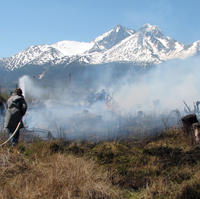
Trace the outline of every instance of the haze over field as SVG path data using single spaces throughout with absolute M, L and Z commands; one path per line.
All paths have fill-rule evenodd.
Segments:
M 129 121 L 136 121 L 135 116 L 139 121 L 138 113 L 143 119 L 147 116 L 155 116 L 152 129 L 164 127 L 161 120 L 169 115 L 172 110 L 178 109 L 183 116 L 185 114 L 183 100 L 193 108 L 193 104 L 198 101 L 200 96 L 198 83 L 199 77 L 198 73 L 200 48 L 200 39 L 195 35 L 199 30 L 196 21 L 195 10 L 199 2 L 195 1 L 189 2 L 172 1 L 162 2 L 157 0 L 152 3 L 145 0 L 141 2 L 129 1 L 125 3 L 115 2 L 115 7 L 113 11 L 113 1 L 106 2 L 106 8 L 101 4 L 86 0 L 84 4 L 80 2 L 76 4 L 76 16 L 72 13 L 74 2 L 51 2 L 47 5 L 43 2 L 36 1 L 28 4 L 23 1 L 10 5 L 19 7 L 23 4 L 26 9 L 20 12 L 20 17 L 24 17 L 25 22 L 29 20 L 26 27 L 21 32 L 20 28 L 23 23 L 22 19 L 17 22 L 18 26 L 15 31 L 16 35 L 20 36 L 23 40 L 20 50 L 0 58 L 0 87 L 10 90 L 17 86 L 22 87 L 26 97 L 32 100 L 26 120 L 29 127 L 48 128 L 62 128 L 71 132 L 82 128 L 82 132 L 96 132 L 121 131 L 119 128 L 130 125 Z M 30 8 L 38 11 L 37 20 L 38 25 L 34 24 L 35 20 L 30 11 L 29 15 L 25 15 Z M 24 35 L 31 23 L 33 25 L 32 32 Z M 48 17 L 48 23 L 52 23 L 48 28 L 43 26 Z M 80 127 L 79 125 L 84 118 L 88 119 Z M 5 40 L 9 38 L 4 32 Z M 38 41 L 32 43 L 34 37 Z M 43 10 L 44 6 L 50 13 Z M 175 17 L 171 14 L 181 14 Z M 185 16 L 185 9 L 189 17 Z M 92 16 L 94 11 L 96 19 Z M 59 13 L 55 16 L 51 13 Z M 188 19 L 191 23 L 185 23 Z M 174 124 L 175 119 L 169 125 Z M 9 5 L 4 3 L 5 8 Z M 63 36 L 60 35 L 63 29 Z M 183 19 L 184 24 L 180 24 Z M 13 41 L 13 46 L 17 45 Z
M 141 124 L 149 128 L 146 133 L 151 134 L 153 130 L 156 132 L 161 129 L 166 127 L 163 121 L 166 120 L 169 128 L 172 125 L 176 125 L 181 116 L 172 111 L 179 111 L 182 116 L 187 114 L 184 110 L 185 106 L 183 100 L 193 109 L 193 104 L 199 100 L 200 92 L 199 80 L 200 76 L 198 72 L 199 68 L 199 57 L 186 60 L 176 60 L 160 65 L 145 73 L 139 75 L 132 79 L 130 72 L 114 83 L 109 85 L 109 87 L 105 87 L 104 82 L 106 82 L 106 76 L 100 76 L 103 78 L 98 80 L 98 84 L 96 81 L 96 86 L 85 89 L 74 85 L 67 86 L 61 81 L 56 81 L 53 87 L 44 87 L 33 78 L 24 75 L 19 81 L 19 86 L 23 89 L 25 96 L 33 100 L 26 118 L 26 124 L 31 128 L 49 129 L 55 132 L 59 129 L 66 133 L 68 137 L 72 138 L 76 137 L 83 138 L 93 135 L 102 138 L 115 136 L 117 131 L 118 136 L 122 136 L 126 133 L 128 126 Z
M 75 0 L 71 1 L 63 0 L 7 0 L 1 1 L 0 14 L 1 21 L 0 42 L 0 198 L 19 198 L 28 199 L 45 198 L 52 199 L 56 198 L 107 199 L 129 199 L 133 198 L 148 199 L 179 199 L 183 198 L 192 199 L 200 198 L 200 114 L 200 28 L 199 24 L 200 14 L 200 0 L 123 0 Z M 19 131 L 21 120 L 17 126 L 11 137 L 8 128 L 4 128 L 9 115 L 6 111 L 6 101 L 12 93 L 17 88 L 21 88 L 28 106 L 26 113 L 23 117 L 24 128 Z M 11 106 L 11 112 L 16 115 L 21 107 L 16 100 Z M 19 142 L 12 140 L 19 133 Z M 19 100 L 16 95 L 12 98 Z

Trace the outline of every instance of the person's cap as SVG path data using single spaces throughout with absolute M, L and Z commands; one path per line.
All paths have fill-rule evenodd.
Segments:
M 23 93 L 21 88 L 16 88 L 14 92 L 19 95 L 23 95 L 21 94 Z

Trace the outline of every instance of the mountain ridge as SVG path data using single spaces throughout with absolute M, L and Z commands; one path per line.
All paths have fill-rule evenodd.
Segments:
M 125 27 L 121 25 L 119 25 L 104 33 L 89 42 L 83 42 L 64 40 L 48 45 L 47 44 L 32 46 L 10 57 L 0 59 L 0 65 L 5 68 L 11 71 L 16 70 L 26 65 L 34 64 L 37 65 L 51 64 L 49 65 L 68 64 L 76 60 L 80 60 L 81 63 L 92 64 L 101 64 L 115 62 L 131 62 L 135 64 L 147 65 L 150 64 L 158 64 L 171 59 L 183 59 L 198 54 L 200 51 L 200 40 L 196 41 L 189 45 L 183 44 L 169 37 L 164 35 L 162 31 L 156 26 L 150 24 L 146 24 L 136 31 Z

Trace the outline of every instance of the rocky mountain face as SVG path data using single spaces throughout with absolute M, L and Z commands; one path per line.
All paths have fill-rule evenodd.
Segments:
M 135 64 L 142 64 L 146 65 L 151 64 L 158 64 L 168 60 L 178 58 L 183 59 L 194 55 L 200 53 L 200 41 L 197 41 L 189 45 L 185 45 L 169 37 L 165 36 L 157 26 L 146 24 L 137 31 L 126 28 L 120 25 L 101 35 L 90 42 L 62 41 L 49 45 L 32 46 L 11 57 L 0 59 L 0 65 L 10 70 L 18 69 L 26 65 L 40 65 L 49 64 L 53 65 L 64 64 L 68 64 L 78 60 L 80 63 L 95 64 L 101 64 L 115 62 L 131 62 Z
M 137 31 L 123 27 L 124 26 L 119 25 L 107 32 L 101 35 L 90 42 L 62 41 L 49 45 L 45 44 L 46 45 L 31 46 L 17 54 L 8 58 L 4 58 L 0 59 L 0 72 L 6 74 L 4 73 L 8 72 L 13 74 L 10 76 L 18 78 L 21 75 L 26 74 L 37 77 L 39 79 L 45 78 L 45 77 L 49 72 L 53 76 L 57 73 L 63 73 L 81 70 L 77 66 L 88 66 L 83 70 L 88 70 L 89 66 L 97 67 L 100 65 L 107 65 L 112 66 L 115 62 L 118 66 L 121 64 L 142 66 L 155 65 L 173 59 L 184 59 L 199 54 L 200 50 L 200 41 L 197 41 L 189 45 L 185 45 L 163 34 L 161 30 L 156 26 L 146 24 Z M 53 72 L 49 70 L 55 71 Z

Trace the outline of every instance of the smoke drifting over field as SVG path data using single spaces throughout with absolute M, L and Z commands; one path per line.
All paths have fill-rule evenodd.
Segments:
M 155 68 L 142 76 L 135 82 L 131 84 L 128 83 L 120 87 L 116 92 L 115 98 L 119 102 L 121 108 L 126 112 L 130 110 L 134 110 L 137 105 L 141 106 L 143 111 L 154 111 L 154 102 L 159 101 L 159 112 L 165 113 L 173 109 L 177 109 L 183 110 L 183 100 L 187 102 L 188 104 L 193 105 L 193 101 L 194 102 L 200 99 L 200 71 L 199 73 L 200 66 L 200 62 L 199 58 L 195 58 L 186 60 L 183 61 L 177 60 L 165 63 Z
M 24 76 L 20 78 L 19 83 L 24 92 L 26 100 L 32 100 L 29 103 L 29 110 L 26 116 L 25 121 L 28 128 L 39 128 L 52 130 L 56 136 L 60 131 L 69 138 L 82 138 L 95 136 L 102 138 L 111 137 L 117 135 L 119 136 L 140 129 L 146 130 L 151 133 L 166 126 L 164 120 L 168 122 L 168 126 L 176 123 L 179 118 L 175 115 L 170 115 L 172 110 L 177 109 L 184 115 L 184 108 L 183 99 L 192 107 L 194 102 L 200 99 L 200 74 L 199 69 L 200 65 L 199 58 L 195 58 L 182 61 L 171 61 L 156 67 L 141 75 L 136 77 L 130 81 L 132 74 L 128 74 L 113 84 L 108 87 L 104 88 L 105 76 L 100 79 L 98 83 L 99 87 L 94 89 L 83 90 L 62 84 L 61 82 L 56 82 L 53 87 L 44 87 L 36 81 L 28 76 Z M 105 89 L 106 97 L 101 98 L 97 97 L 103 93 L 102 89 Z M 112 75 L 105 75 L 110 78 Z M 93 98 L 91 103 L 91 98 Z

